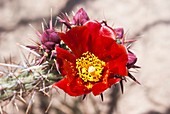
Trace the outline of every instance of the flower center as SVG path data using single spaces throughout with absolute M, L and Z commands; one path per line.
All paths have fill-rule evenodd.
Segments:
M 105 64 L 105 62 L 99 59 L 92 53 L 87 51 L 87 52 L 82 54 L 82 57 L 81 57 L 77 59 L 76 60 L 76 67 L 78 70 L 78 74 L 83 81 L 86 82 L 96 82 L 100 81 L 101 75 L 102 77 L 102 72 L 104 68 Z

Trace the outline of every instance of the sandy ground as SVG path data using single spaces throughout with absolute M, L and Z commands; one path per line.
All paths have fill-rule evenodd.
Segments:
M 127 38 L 132 39 L 134 38 L 138 40 L 132 47 L 133 52 L 137 53 L 138 59 L 138 65 L 142 67 L 138 73 L 135 73 L 136 78 L 140 81 L 142 85 L 134 84 L 130 79 L 130 82 L 125 84 L 125 91 L 123 95 L 117 94 L 117 90 L 110 89 L 105 92 L 105 96 L 106 100 L 102 103 L 99 98 L 95 98 L 93 102 L 96 102 L 95 109 L 92 109 L 93 105 L 92 101 L 88 102 L 88 99 L 83 102 L 79 103 L 79 108 L 83 114 L 97 114 L 97 110 L 99 114 L 170 114 L 170 88 L 169 90 L 170 84 L 170 49 L 170 33 L 169 35 L 170 27 L 170 0 L 101 0 L 34 0 L 0 0 L 0 62 L 2 62 L 4 57 L 8 59 L 10 55 L 14 60 L 19 60 L 18 55 L 18 48 L 16 45 L 17 41 L 22 44 L 28 44 L 30 40 L 36 38 L 34 31 L 28 24 L 32 24 L 35 28 L 39 30 L 41 26 L 42 18 L 49 19 L 50 17 L 50 9 L 53 8 L 53 13 L 54 19 L 61 12 L 66 12 L 71 13 L 71 11 L 75 11 L 82 6 L 88 13 L 91 19 L 96 19 L 100 20 L 104 19 L 107 20 L 110 25 L 114 25 L 116 27 L 123 27 L 127 33 Z M 62 105 L 63 112 L 57 114 L 67 114 L 72 112 L 67 111 L 69 109 Z M 67 97 L 69 103 L 71 103 L 70 99 L 79 99 L 77 98 L 71 98 Z M 60 100 L 55 99 L 56 106 Z M 12 110 L 11 114 L 14 113 L 15 109 Z M 49 114 L 56 113 L 53 111 Z M 74 113 L 79 114 L 78 111 Z

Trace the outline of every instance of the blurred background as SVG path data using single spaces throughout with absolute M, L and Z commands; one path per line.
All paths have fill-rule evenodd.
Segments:
M 125 91 L 122 95 L 118 87 L 113 87 L 104 92 L 104 100 L 102 103 L 100 96 L 95 97 L 91 94 L 86 97 L 84 101 L 81 97 L 72 97 L 65 95 L 63 91 L 59 90 L 58 91 L 54 90 L 51 98 L 45 97 L 41 94 L 36 94 L 34 103 L 29 114 L 44 114 L 50 102 L 51 106 L 46 114 L 170 114 L 170 48 L 170 0 L 0 0 L 0 62 L 4 62 L 4 57 L 7 61 L 11 57 L 13 61 L 17 61 L 20 59 L 18 55 L 19 50 L 16 43 L 27 45 L 31 43 L 31 39 L 36 40 L 37 38 L 33 29 L 29 25 L 29 24 L 33 25 L 36 29 L 41 31 L 41 23 L 44 17 L 49 22 L 51 7 L 53 10 L 53 18 L 56 19 L 56 16 L 66 11 L 71 16 L 72 11 L 76 12 L 81 7 L 85 9 L 91 19 L 103 20 L 103 19 L 107 21 L 108 25 L 115 27 L 123 27 L 126 33 L 126 39 L 134 39 L 138 40 L 134 44 L 131 49 L 138 56 L 138 65 L 142 67 L 139 72 L 133 75 L 140 81 L 141 85 L 135 83 L 129 79 L 127 84 L 125 82 Z M 3 108 L 8 114 L 24 114 L 27 106 L 19 101 L 16 102 L 19 106 L 19 111 L 11 104 L 10 104 Z

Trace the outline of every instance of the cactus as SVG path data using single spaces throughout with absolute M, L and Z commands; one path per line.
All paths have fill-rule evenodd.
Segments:
M 0 113 L 3 113 L 2 107 L 8 104 L 3 102 L 7 101 L 13 101 L 17 99 L 25 103 L 26 103 L 25 98 L 27 96 L 31 93 L 33 98 L 35 92 L 41 92 L 48 96 L 49 96 L 49 91 L 52 87 L 53 83 L 58 81 L 63 78 L 62 77 L 59 72 L 57 67 L 55 46 L 59 46 L 61 47 L 65 45 L 60 44 L 60 40 L 57 34 L 57 33 L 52 25 L 52 20 L 51 18 L 49 25 L 50 25 L 48 28 L 42 27 L 43 31 L 41 33 L 37 31 L 36 32 L 40 40 L 39 41 L 41 42 L 36 42 L 36 45 L 26 46 L 20 44 L 16 44 L 23 50 L 21 51 L 20 52 L 20 56 L 21 60 L 20 64 L 8 63 L 0 63 Z M 26 113 L 28 113 L 31 105 L 32 105 L 32 100 L 30 100 Z M 17 104 L 15 104 L 17 109 Z
M 25 53 L 21 53 L 21 64 L 5 63 L 0 63 L 0 103 L 3 103 L 0 106 L 0 113 L 3 113 L 2 106 L 4 106 L 3 102 L 8 100 L 11 101 L 18 99 L 25 103 L 27 102 L 23 99 L 30 94 L 32 95 L 27 107 L 26 114 L 28 114 L 30 108 L 33 103 L 35 92 L 41 92 L 48 96 L 50 96 L 49 90 L 53 88 L 57 87 L 61 89 L 71 96 L 84 96 L 83 99 L 91 92 L 95 95 L 100 95 L 103 102 L 103 92 L 110 87 L 119 83 L 123 93 L 123 82 L 128 77 L 137 83 L 140 84 L 130 72 L 130 69 L 136 69 L 141 67 L 136 65 L 137 58 L 136 55 L 129 50 L 131 44 L 134 40 L 125 41 L 124 33 L 123 28 L 117 28 L 113 29 L 112 27 L 108 26 L 106 21 L 102 21 L 90 20 L 86 12 L 82 8 L 74 15 L 72 20 L 69 19 L 68 16 L 63 14 L 63 17 L 58 18 L 61 24 L 65 25 L 65 30 L 57 31 L 52 25 L 52 17 L 48 27 L 46 28 L 42 25 L 42 33 L 36 31 L 40 42 L 36 42 L 36 45 L 25 46 L 18 44 L 19 47 L 27 51 L 28 52 L 27 56 Z M 17 109 L 17 104 L 13 102 Z

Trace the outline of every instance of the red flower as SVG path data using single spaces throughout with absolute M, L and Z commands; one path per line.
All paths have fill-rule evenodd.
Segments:
M 56 47 L 57 55 L 57 60 L 59 65 L 59 69 L 64 78 L 58 82 L 57 82 L 52 86 L 56 86 L 62 89 L 67 93 L 72 96 L 78 96 L 90 93 L 91 91 L 94 95 L 98 95 L 100 94 L 108 88 L 110 87 L 121 80 L 120 78 L 116 78 L 116 75 L 125 76 L 129 75 L 128 74 L 127 68 L 126 66 L 128 59 L 126 48 L 121 44 L 116 43 L 115 38 L 116 40 L 116 32 L 110 27 L 102 24 L 96 21 L 88 21 L 82 26 L 77 26 L 72 28 L 72 29 L 65 33 L 58 33 L 60 37 L 64 42 L 71 50 L 73 52 L 70 52 L 59 47 Z

